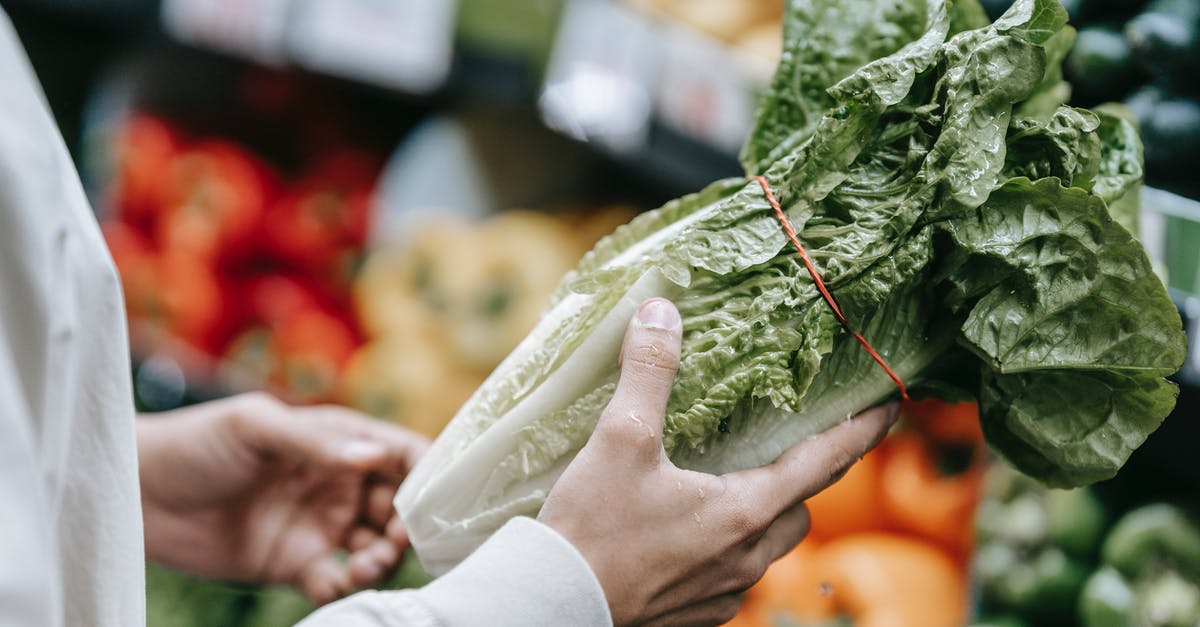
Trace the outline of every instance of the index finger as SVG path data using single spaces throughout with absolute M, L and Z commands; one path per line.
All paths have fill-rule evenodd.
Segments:
M 301 408 L 301 410 L 313 417 L 319 417 L 344 435 L 378 444 L 383 451 L 379 457 L 363 461 L 363 469 L 397 481 L 403 479 L 429 447 L 428 439 L 417 433 L 404 428 L 366 415 L 348 408 L 332 405 Z M 325 435 L 331 437 L 338 434 L 330 432 Z
M 800 502 L 806 500 L 837 481 L 851 466 L 881 441 L 898 416 L 898 403 L 869 409 L 825 432 L 802 442 L 787 450 L 771 464 L 730 474 L 726 477 L 740 484 L 742 494 L 750 501 L 748 506 L 772 514 L 772 518 Z

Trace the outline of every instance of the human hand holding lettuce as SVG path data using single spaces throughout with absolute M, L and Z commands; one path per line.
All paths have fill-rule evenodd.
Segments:
M 1179 317 L 1136 238 L 1126 229 L 1141 177 L 1140 144 L 1131 126 L 1115 116 L 1067 107 L 1059 64 L 1074 34 L 1056 0 L 1023 0 L 990 26 L 975 1 L 793 0 L 785 12 L 785 47 L 780 66 L 742 156 L 747 175 L 764 175 L 854 328 L 861 331 L 915 393 L 977 400 L 989 446 L 1015 466 L 1053 486 L 1081 485 L 1111 476 L 1174 406 L 1175 387 L 1165 379 L 1183 362 L 1185 347 Z M 842 328 L 791 249 L 757 182 L 725 179 L 636 219 L 599 244 L 563 282 L 543 320 L 463 407 L 395 499 L 424 565 L 434 573 L 448 569 L 512 516 L 537 514 L 556 480 L 587 441 L 617 385 L 616 358 L 625 322 L 644 299 L 663 296 L 676 302 L 683 321 L 682 358 L 666 412 L 663 443 L 669 458 L 681 468 L 719 474 L 769 463 L 794 444 L 896 394 L 894 384 Z
M 793 548 L 809 530 L 809 518 L 804 500 L 826 487 L 883 438 L 899 407 L 876 408 L 798 445 L 770 465 L 718 476 L 679 468 L 668 459 L 663 444 L 663 421 L 679 359 L 682 328 L 678 311 L 666 300 L 652 299 L 641 305 L 628 327 L 621 352 L 619 381 L 590 438 L 556 483 L 538 517 L 574 545 L 587 560 L 605 592 L 614 624 L 719 624 L 733 617 L 741 603 L 741 593 L 761 577 L 768 565 Z

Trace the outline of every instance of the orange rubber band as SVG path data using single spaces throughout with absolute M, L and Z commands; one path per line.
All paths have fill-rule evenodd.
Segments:
M 898 388 L 903 399 L 909 400 L 906 386 L 900 378 L 862 335 L 851 328 L 840 307 L 828 289 L 818 271 L 800 242 L 794 229 L 771 190 L 764 175 L 748 177 L 758 182 L 781 224 L 785 232 L 799 254 L 803 263 L 826 303 L 830 306 L 839 322 L 847 332 L 852 334 L 874 360 L 882 367 Z

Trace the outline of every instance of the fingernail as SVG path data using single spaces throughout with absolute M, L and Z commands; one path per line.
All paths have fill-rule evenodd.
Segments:
M 383 566 L 372 560 L 361 564 L 359 568 L 362 575 L 365 579 L 372 580 L 378 580 L 383 576 L 384 572 Z
M 643 303 L 637 313 L 637 319 L 640 325 L 644 327 L 670 331 L 681 330 L 682 324 L 678 311 L 668 300 L 656 298 Z
M 383 446 L 375 442 L 364 440 L 352 440 L 345 443 L 342 447 L 340 453 L 342 459 L 348 462 L 355 463 L 378 458 L 385 452 Z

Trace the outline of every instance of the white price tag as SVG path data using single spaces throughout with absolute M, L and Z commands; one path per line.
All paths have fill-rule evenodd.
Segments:
M 662 38 L 665 52 L 657 99 L 658 115 L 665 124 L 724 151 L 736 152 L 744 141 L 753 123 L 756 104 L 756 91 L 759 79 L 745 61 L 734 53 L 729 47 L 700 33 L 684 27 L 665 27 Z
M 301 0 L 288 35 L 288 50 L 291 57 L 304 66 L 327 73 L 415 93 L 429 93 L 444 84 L 451 68 L 456 4 L 450 0 Z
M 595 141 L 617 151 L 636 149 L 644 143 L 650 120 L 655 81 L 659 63 L 659 47 L 654 24 L 644 16 L 625 7 L 606 0 L 571 0 L 565 6 L 540 101 L 541 114 L 550 127 L 582 140 Z
M 289 10 L 292 0 L 162 0 L 161 16 L 164 27 L 168 33 L 183 42 L 245 56 L 266 64 L 276 64 L 283 61 L 283 45 Z

